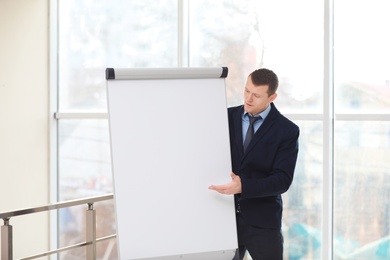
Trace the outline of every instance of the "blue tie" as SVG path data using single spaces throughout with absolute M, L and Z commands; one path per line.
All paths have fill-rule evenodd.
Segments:
M 253 124 L 258 120 L 263 118 L 261 116 L 257 117 L 251 117 L 250 115 L 249 119 L 250 123 L 246 134 L 245 140 L 243 145 L 244 151 L 245 152 L 254 134 L 254 128 Z

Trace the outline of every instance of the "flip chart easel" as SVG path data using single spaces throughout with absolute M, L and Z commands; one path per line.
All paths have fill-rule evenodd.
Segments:
M 229 260 L 233 257 L 237 242 L 233 197 L 219 194 L 207 189 L 210 184 L 223 184 L 229 182 L 231 169 L 225 82 L 228 68 L 171 68 L 149 69 L 106 69 L 109 123 L 114 185 L 114 196 L 116 212 L 118 251 L 120 259 L 157 259 L 164 260 L 173 259 L 196 260 L 202 259 Z

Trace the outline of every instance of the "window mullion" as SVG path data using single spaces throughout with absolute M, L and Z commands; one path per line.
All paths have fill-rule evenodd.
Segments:
M 188 0 L 178 0 L 178 67 L 189 67 L 189 28 L 188 30 L 189 22 L 189 4 Z
M 333 0 L 325 0 L 324 3 L 324 90 L 324 103 L 323 107 L 324 111 L 323 126 L 323 187 L 322 196 L 323 200 L 322 217 L 322 260 L 329 260 L 333 259 L 333 198 L 334 200 L 333 189 L 334 168 L 333 164 L 334 154 L 334 112 L 334 95 L 333 72 L 333 10 Z

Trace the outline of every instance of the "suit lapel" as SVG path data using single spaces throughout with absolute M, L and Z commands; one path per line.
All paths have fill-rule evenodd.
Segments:
M 240 109 L 238 109 L 236 114 L 234 116 L 234 123 L 235 121 L 234 127 L 235 139 L 236 147 L 238 147 L 239 151 L 241 155 L 241 157 L 244 152 L 243 149 L 243 142 L 242 135 L 243 137 L 242 128 L 242 115 L 244 111 L 243 106 L 241 106 Z

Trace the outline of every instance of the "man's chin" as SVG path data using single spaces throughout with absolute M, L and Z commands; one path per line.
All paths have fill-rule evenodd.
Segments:
M 244 105 L 244 109 L 246 112 L 251 114 L 252 112 L 252 111 L 251 107 L 245 104 Z

